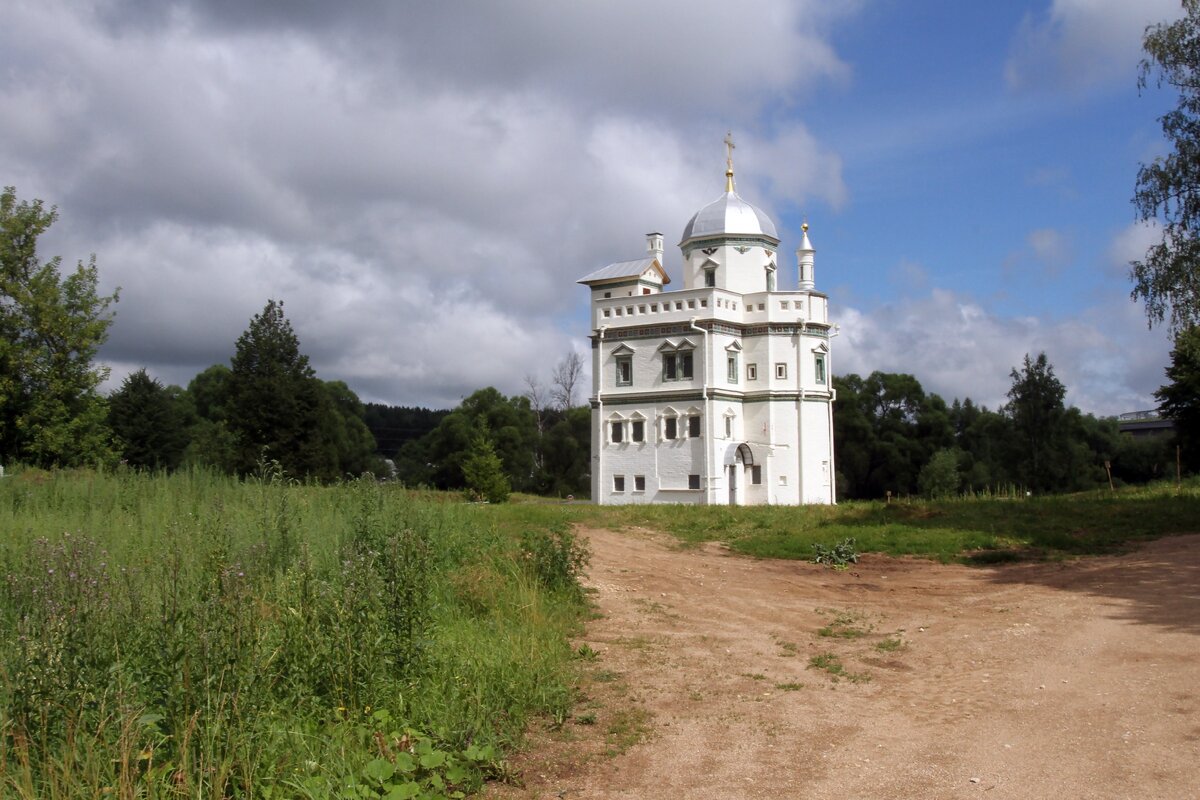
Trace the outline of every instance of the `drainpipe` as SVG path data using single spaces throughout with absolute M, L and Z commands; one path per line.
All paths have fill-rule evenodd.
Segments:
M 597 406 L 596 415 L 599 425 L 594 428 L 593 434 L 596 438 L 596 464 L 593 479 L 593 503 L 602 504 L 601 497 L 603 478 L 604 427 L 603 404 L 602 396 L 604 367 L 603 349 L 604 337 L 607 326 L 602 325 L 597 329 L 598 343 L 594 373 L 596 385 L 595 392 Z
M 834 451 L 833 405 L 836 399 L 836 391 L 833 385 L 832 356 L 833 348 L 830 346 L 826 364 L 826 377 L 830 396 L 828 404 L 828 439 L 830 446 L 830 505 L 836 504 L 836 469 Z M 829 337 L 831 339 L 840 334 L 840 326 L 835 324 Z
M 805 489 L 804 416 L 804 404 L 806 393 L 803 382 L 803 370 L 805 359 L 805 340 L 804 335 L 806 323 L 805 317 L 801 316 L 797 319 L 798 335 L 795 372 L 799 396 L 797 402 L 797 489 L 799 505 L 805 504 Z
M 690 321 L 690 328 L 701 333 L 704 338 L 704 376 L 703 387 L 705 426 L 707 433 L 704 444 L 705 454 L 705 502 L 708 504 L 713 475 L 712 470 L 713 433 L 710 393 L 709 388 L 709 364 L 712 354 L 709 348 L 709 332 L 696 324 L 698 317 L 693 317 Z

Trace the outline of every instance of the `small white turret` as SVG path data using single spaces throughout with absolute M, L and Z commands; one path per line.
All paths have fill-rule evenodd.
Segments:
M 661 267 L 664 266 L 663 261 L 664 248 L 663 241 L 663 234 L 659 232 L 646 233 L 647 241 L 647 250 L 650 257 L 656 259 Z
M 811 291 L 815 290 L 814 273 L 814 259 L 815 251 L 808 237 L 808 223 L 803 223 L 802 228 L 802 240 L 796 251 L 798 271 L 798 290 L 803 291 Z

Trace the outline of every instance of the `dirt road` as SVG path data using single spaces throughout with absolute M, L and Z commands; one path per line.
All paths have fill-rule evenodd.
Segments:
M 756 560 L 728 554 L 719 545 L 680 551 L 670 538 L 643 531 L 586 530 L 593 552 L 588 582 L 601 614 L 580 641 L 597 652 L 577 715 L 560 729 L 537 733 L 532 753 L 516 762 L 525 785 L 493 787 L 490 796 L 518 798 L 988 798 L 1179 798 L 1200 798 L 1200 535 L 1163 539 L 1127 555 L 1063 563 L 974 568 L 869 555 L 845 572 L 802 562 Z

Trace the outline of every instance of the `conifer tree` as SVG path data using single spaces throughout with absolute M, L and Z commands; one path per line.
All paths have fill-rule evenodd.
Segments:
M 123 460 L 131 466 L 149 469 L 173 469 L 179 465 L 188 442 L 187 420 L 177 401 L 159 381 L 149 376 L 144 368 L 129 375 L 109 398 L 108 419 Z
M 496 453 L 489 435 L 484 427 L 474 434 L 462 468 L 468 495 L 474 498 L 481 498 L 493 503 L 507 502 L 510 492 L 510 482 L 504 471 L 502 462 Z
M 278 461 L 286 473 L 296 477 L 311 476 L 321 478 L 338 477 L 336 463 L 322 443 L 320 433 L 320 415 L 323 393 L 306 356 L 300 352 L 299 342 L 284 313 L 283 302 L 269 300 L 262 313 L 252 319 L 248 328 L 238 339 L 228 382 L 228 423 L 237 441 L 235 464 L 237 471 L 244 474 L 254 471 L 262 459 Z
M 1008 395 L 1010 401 L 1005 408 L 1014 428 L 1018 480 L 1036 491 L 1054 491 L 1063 487 L 1067 478 L 1065 474 L 1067 433 L 1065 404 L 1065 387 L 1057 377 L 1045 354 L 1041 352 L 1035 360 L 1026 355 L 1021 370 L 1013 369 L 1011 375 L 1013 382 Z

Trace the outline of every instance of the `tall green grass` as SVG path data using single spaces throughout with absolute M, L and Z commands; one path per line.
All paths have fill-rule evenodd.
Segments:
M 177 474 L 19 472 L 0 481 L 0 743 L 0 796 L 28 798 L 123 797 L 329 797 L 432 796 L 472 790 L 501 767 L 502 754 L 519 741 L 531 714 L 566 715 L 571 699 L 570 631 L 578 624 L 582 603 L 575 580 L 582 559 L 542 562 L 556 547 L 580 556 L 571 536 L 552 524 L 524 531 L 524 540 L 495 526 L 488 508 L 435 501 L 366 480 L 330 487 L 300 485 L 266 469 L 258 478 L 241 481 L 201 471 Z

